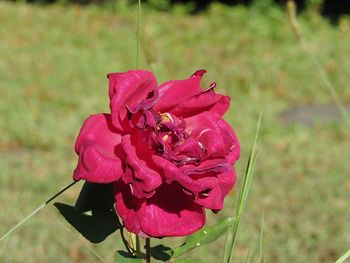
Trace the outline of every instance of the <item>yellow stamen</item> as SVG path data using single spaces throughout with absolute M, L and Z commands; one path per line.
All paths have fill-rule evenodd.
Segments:
M 169 122 L 174 122 L 173 118 L 172 117 L 169 113 L 165 112 L 167 113 L 162 113 L 160 114 L 162 118 L 162 122 L 167 122 L 171 121 Z

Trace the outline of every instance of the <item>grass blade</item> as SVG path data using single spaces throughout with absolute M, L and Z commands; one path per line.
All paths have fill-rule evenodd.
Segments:
M 252 248 L 252 244 L 251 243 L 248 249 L 247 254 L 245 258 L 244 263 L 246 263 L 250 262 L 250 257 Z
M 335 103 L 343 118 L 350 128 L 350 118 L 349 114 L 341 100 L 337 92 L 335 87 L 328 76 L 326 72 L 317 58 L 310 50 L 307 46 L 307 44 L 304 39 L 299 26 L 296 16 L 296 6 L 293 0 L 287 0 L 287 13 L 289 22 L 293 32 L 296 36 L 296 37 L 305 53 L 308 55 L 311 61 L 320 75 L 327 89 Z
M 337 263 L 341 263 L 345 262 L 345 259 L 346 261 L 349 257 L 350 259 L 350 250 L 349 250 L 344 254 L 336 261 L 334 262 Z
M 15 225 L 7 232 L 0 238 L 0 242 L 4 240 L 13 232 L 28 220 L 37 213 L 44 208 L 46 204 L 44 203 L 43 203 L 24 218 Z
M 82 239 L 81 240 L 81 236 L 80 236 L 76 238 L 79 242 L 80 243 L 89 251 L 101 262 L 107 263 L 107 260 L 106 260 L 95 250 L 90 246 Z M 73 232 L 71 229 L 58 219 L 50 215 L 51 220 L 55 221 L 58 225 L 60 225 L 65 231 L 73 236 Z
M 225 238 L 224 248 L 222 258 L 221 263 L 225 263 L 226 262 L 227 254 L 229 243 L 229 232 L 227 231 Z
M 52 201 L 68 189 L 80 181 L 75 181 L 65 187 L 50 198 L 49 199 L 34 210 L 20 221 L 9 230 L 0 238 L 0 242 L 2 242 L 4 240 L 12 233 L 28 220 L 37 213 L 41 210 Z
M 138 8 L 137 21 L 136 38 L 136 69 L 140 68 L 139 67 L 139 59 L 140 41 L 140 33 L 141 15 L 141 0 L 138 0 Z
M 259 242 L 259 262 L 262 263 L 263 263 L 263 243 L 264 227 L 264 214 L 262 215 L 260 231 Z
M 256 159 L 258 143 L 258 138 L 261 124 L 262 112 L 261 112 L 258 120 L 257 125 L 255 137 L 253 146 L 249 157 L 245 175 L 242 188 L 239 195 L 237 207 L 236 212 L 236 220 L 232 228 L 231 234 L 231 238 L 229 248 L 229 254 L 228 258 L 227 263 L 230 263 L 232 260 L 234 247 L 236 242 L 238 229 L 243 212 L 246 202 L 251 186 L 254 170 L 255 163 Z

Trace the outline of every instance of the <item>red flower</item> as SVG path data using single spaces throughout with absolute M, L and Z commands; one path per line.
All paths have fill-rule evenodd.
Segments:
M 236 177 L 233 166 L 240 153 L 239 143 L 232 128 L 222 117 L 230 105 L 230 98 L 214 92 L 215 82 L 206 91 L 200 88 L 200 81 L 206 70 L 198 70 L 189 79 L 169 81 L 158 87 L 156 80 L 151 72 L 138 70 L 121 73 L 112 73 L 108 75 L 110 83 L 109 90 L 111 114 L 99 114 L 90 116 L 85 122 L 80 132 L 75 147 L 80 159 L 74 174 L 74 180 L 82 179 L 97 183 L 115 183 L 116 211 L 123 221 L 127 230 L 139 235 L 156 237 L 188 235 L 200 229 L 205 223 L 205 207 L 214 211 L 222 210 L 224 198 L 235 184 Z

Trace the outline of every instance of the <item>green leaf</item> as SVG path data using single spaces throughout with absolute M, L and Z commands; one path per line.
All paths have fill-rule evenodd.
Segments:
M 179 263 L 202 263 L 204 262 L 197 259 L 194 259 L 184 258 L 182 259 L 177 260 L 174 262 Z
M 174 252 L 170 247 L 167 247 L 163 245 L 158 245 L 154 247 L 151 247 L 150 252 L 151 250 L 151 256 L 156 259 L 164 262 L 168 261 L 172 256 Z
M 209 244 L 215 241 L 226 232 L 227 228 L 233 225 L 235 219 L 231 217 L 232 218 L 228 218 L 213 226 L 205 227 L 200 230 L 194 234 L 187 237 L 184 243 L 179 247 L 175 248 L 173 257 L 178 257 L 195 248 Z
M 124 251 L 119 250 L 116 252 L 115 259 L 115 263 L 142 263 L 142 259 L 136 257 L 129 253 Z

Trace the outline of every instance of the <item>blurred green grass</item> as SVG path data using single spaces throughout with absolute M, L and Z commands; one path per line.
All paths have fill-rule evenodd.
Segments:
M 257 262 L 259 255 L 260 218 L 264 212 L 264 252 L 268 262 L 332 262 L 350 247 L 350 212 L 349 208 L 350 188 L 350 134 L 344 123 L 317 123 L 309 128 L 298 124 L 284 126 L 278 117 L 279 112 L 296 105 L 333 103 L 315 69 L 293 36 L 283 10 L 275 8 L 261 10 L 253 6 L 229 8 L 214 4 L 207 12 L 194 16 L 184 15 L 181 11 L 171 14 L 161 13 L 145 7 L 142 15 L 143 47 L 141 54 L 142 67 L 154 70 L 160 82 L 170 79 L 185 78 L 201 67 L 208 70 L 204 85 L 216 80 L 219 89 L 232 97 L 232 106 L 226 117 L 234 126 L 241 141 L 242 155 L 237 167 L 239 179 L 243 176 L 249 151 L 253 142 L 256 122 L 261 109 L 265 112 L 262 122 L 261 142 L 251 194 L 240 227 L 234 262 L 242 262 L 252 242 L 251 262 Z M 77 160 L 73 149 L 75 138 L 84 119 L 92 113 L 108 112 L 107 73 L 135 68 L 136 41 L 136 8 L 124 9 L 52 5 L 40 6 L 0 2 L 0 9 L 0 205 L 0 234 L 4 232 L 68 182 Z M 62 220 L 53 207 L 47 207 L 0 246 L 0 262 L 97 262 L 87 247 L 91 247 L 111 263 L 116 249 L 122 247 L 117 235 L 110 236 L 104 244 L 92 245 L 87 243 Z M 310 49 L 320 60 L 345 103 L 350 103 L 349 75 L 350 61 L 347 56 L 350 51 L 350 19 L 342 18 L 339 27 L 333 27 L 316 13 L 308 11 L 299 18 Z M 221 256 L 224 240 L 220 239 L 217 243 L 195 252 L 191 255 L 214 263 Z M 217 216 L 208 215 L 211 223 L 234 212 L 238 186 L 226 202 L 226 208 Z M 80 189 L 76 186 L 61 197 L 61 201 L 73 203 Z

